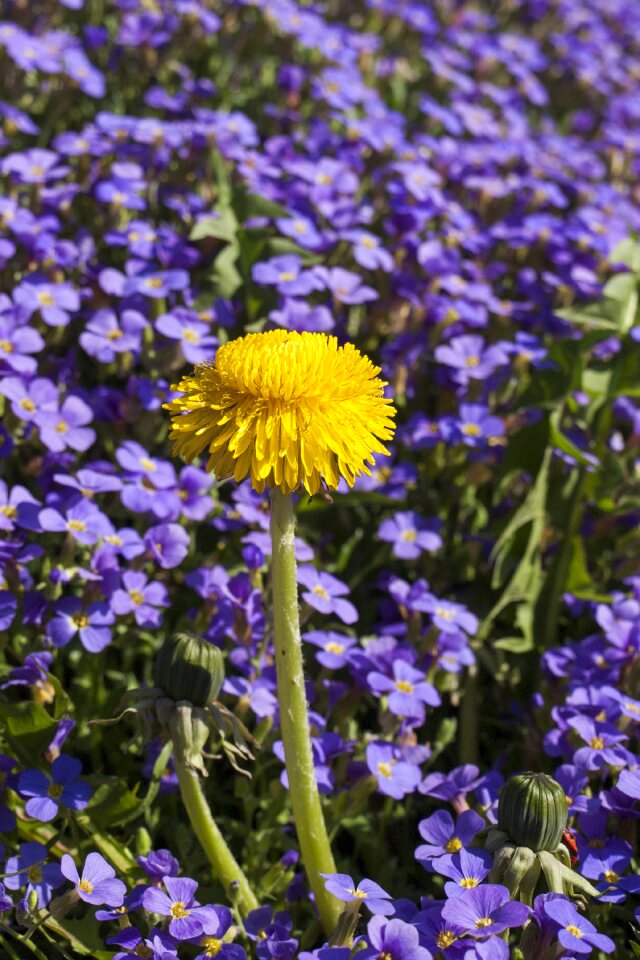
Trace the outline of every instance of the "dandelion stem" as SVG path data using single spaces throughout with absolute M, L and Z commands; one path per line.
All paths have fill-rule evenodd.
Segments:
M 272 499 L 271 525 L 274 638 L 281 731 L 294 820 L 304 865 L 325 932 L 328 936 L 333 932 L 341 912 L 341 905 L 325 888 L 321 873 L 335 873 L 336 869 L 331 850 L 318 790 L 313 761 L 305 687 L 300 633 L 294 533 L 295 521 L 291 496 L 274 489 Z
M 174 753 L 174 762 L 182 799 L 195 834 L 213 868 L 216 878 L 220 881 L 228 895 L 232 884 L 237 884 L 236 902 L 240 911 L 245 914 L 257 908 L 259 905 L 246 877 L 215 822 L 201 786 L 197 772 L 187 767 L 178 749 Z

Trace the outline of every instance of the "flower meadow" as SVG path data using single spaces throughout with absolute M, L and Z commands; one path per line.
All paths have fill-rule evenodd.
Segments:
M 0 955 L 5 960 L 510 960 L 639 956 L 640 642 L 640 5 L 614 0 L 6 0 L 0 11 Z

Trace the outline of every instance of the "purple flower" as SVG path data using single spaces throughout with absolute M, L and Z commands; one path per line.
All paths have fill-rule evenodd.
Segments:
M 391 744 L 379 743 L 370 743 L 366 749 L 366 760 L 369 770 L 376 778 L 380 792 L 395 799 L 401 799 L 407 794 L 415 791 L 421 779 L 420 769 L 414 764 L 399 759 L 399 752 Z
M 404 660 L 395 659 L 392 666 L 393 674 L 393 680 L 378 671 L 373 671 L 368 674 L 366 679 L 371 690 L 378 695 L 388 695 L 388 706 L 392 713 L 400 717 L 416 718 L 419 722 L 424 719 L 424 704 L 435 707 L 441 703 L 441 699 L 436 689 L 426 678 L 425 674 L 413 667 Z
M 628 739 L 626 735 L 620 733 L 613 725 L 597 723 L 590 717 L 580 715 L 575 717 L 571 717 L 567 722 L 578 734 L 586 744 L 575 752 L 573 761 L 576 765 L 593 771 L 599 769 L 608 764 L 612 766 L 622 766 L 626 765 L 629 755 L 625 748 L 619 745 L 624 741 Z
M 439 810 L 419 823 L 419 833 L 426 843 L 418 846 L 415 851 L 415 856 L 418 861 L 424 862 L 450 854 L 457 853 L 467 846 L 479 831 L 484 828 L 485 823 L 482 817 L 474 811 L 470 810 L 462 811 L 455 823 L 449 811 Z
M 101 536 L 110 532 L 110 525 L 108 520 L 94 504 L 87 500 L 81 500 L 67 509 L 64 514 L 53 508 L 45 508 L 38 513 L 38 520 L 43 530 L 54 532 L 66 532 L 74 539 L 84 545 L 91 545 L 96 543 Z
M 348 875 L 322 873 L 325 883 L 325 889 L 339 900 L 346 903 L 353 902 L 364 902 L 372 914 L 379 914 L 387 916 L 394 912 L 393 905 L 389 903 L 390 895 L 374 882 L 368 879 L 362 880 L 356 887 L 352 878 Z
M 367 928 L 367 939 L 371 945 L 359 953 L 363 960 L 431 960 L 432 956 L 429 950 L 419 945 L 419 933 L 415 926 L 398 919 L 385 920 L 383 917 L 377 916 L 371 919 Z
M 168 606 L 167 591 L 165 585 L 157 581 L 149 581 L 143 572 L 130 570 L 124 573 L 122 577 L 123 588 L 116 589 L 112 595 L 110 604 L 113 612 L 118 615 L 133 613 L 137 624 L 142 627 L 157 627 L 161 621 L 160 611 L 155 608 Z
M 6 887 L 11 890 L 19 890 L 26 885 L 26 894 L 27 898 L 32 891 L 36 891 L 38 898 L 38 907 L 45 908 L 51 899 L 52 891 L 65 881 L 58 864 L 45 862 L 49 857 L 49 852 L 45 846 L 38 842 L 28 842 L 20 845 L 19 850 L 19 855 L 10 857 L 7 861 L 5 869 L 5 879 Z
M 304 296 L 315 290 L 322 289 L 322 285 L 313 271 L 303 271 L 300 257 L 294 254 L 285 254 L 254 265 L 252 269 L 252 278 L 256 283 L 266 285 L 275 285 L 280 293 L 287 296 Z
M 71 855 L 64 854 L 61 860 L 61 870 L 66 879 L 74 884 L 80 899 L 92 905 L 105 905 L 116 907 L 123 905 L 126 887 L 123 882 L 115 878 L 115 871 L 98 852 L 92 852 L 87 856 L 81 878 Z
M 544 911 L 558 926 L 557 936 L 560 943 L 566 949 L 579 954 L 590 953 L 594 947 L 605 953 L 611 953 L 615 948 L 615 944 L 608 936 L 598 933 L 595 927 L 585 918 L 580 915 L 575 905 L 567 900 L 559 898 L 547 901 L 544 905 Z
M 174 960 L 177 956 L 176 945 L 170 935 L 156 928 L 152 929 L 148 938 L 144 938 L 135 926 L 127 926 L 105 940 L 106 943 L 120 949 L 114 956 L 112 960 L 132 960 L 132 958 L 144 956 L 151 960 Z
M 349 305 L 362 303 L 378 299 L 378 294 L 374 289 L 363 284 L 361 279 L 358 275 L 339 267 L 328 268 L 324 267 L 315 267 L 313 272 L 321 286 L 329 290 L 337 301 Z
M 44 322 L 52 327 L 66 326 L 71 320 L 69 314 L 77 312 L 80 307 L 80 300 L 78 292 L 68 283 L 31 283 L 25 282 L 16 287 L 13 295 L 15 302 L 26 310 L 29 318 L 34 311 L 39 310 Z
M 28 384 L 17 378 L 10 377 L 0 381 L 0 392 L 10 400 L 13 413 L 21 420 L 30 421 L 36 421 L 42 412 L 55 411 L 58 406 L 58 390 L 51 381 L 45 378 L 36 378 Z
M 118 354 L 129 352 L 138 353 L 141 348 L 143 334 L 148 325 L 143 315 L 137 311 L 129 309 L 123 311 L 119 319 L 113 311 L 108 309 L 101 309 L 96 312 L 86 326 L 84 332 L 80 334 L 79 343 L 85 351 L 102 363 L 111 363 Z
M 364 230 L 349 230 L 342 233 L 342 238 L 353 242 L 353 254 L 356 261 L 360 266 L 372 270 L 379 269 L 390 273 L 393 269 L 393 259 L 390 253 L 382 247 L 378 237 Z
M 478 627 L 478 620 L 476 616 L 468 611 L 463 605 L 453 602 L 440 599 L 426 592 L 414 601 L 414 609 L 430 614 L 434 626 L 446 633 L 458 633 L 462 630 L 471 635 L 475 634 Z
M 459 385 L 466 386 L 472 379 L 486 379 L 498 368 L 507 364 L 510 360 L 507 353 L 501 346 L 493 346 L 485 347 L 485 343 L 482 337 L 477 335 L 464 335 L 452 338 L 449 344 L 436 347 L 435 352 L 435 358 L 440 363 L 453 368 L 455 372 L 453 378 Z
M 167 893 L 156 887 L 149 888 L 143 893 L 142 904 L 148 912 L 171 918 L 169 925 L 169 933 L 178 941 L 196 938 L 202 935 L 207 924 L 212 918 L 212 908 L 202 906 L 193 898 L 198 885 L 193 879 L 164 876 L 163 883 Z
M 59 156 L 52 151 L 38 148 L 34 148 L 18 153 L 13 153 L 4 158 L 0 164 L 1 173 L 13 175 L 14 179 L 21 183 L 42 184 L 50 180 L 61 178 L 69 172 L 69 167 L 58 166 Z M 38 66 L 37 60 L 39 56 L 36 52 L 36 62 L 33 66 Z
M 62 753 L 51 765 L 51 779 L 39 770 L 31 769 L 21 772 L 18 781 L 18 790 L 21 795 L 28 798 L 24 811 L 30 816 L 42 822 L 49 822 L 58 814 L 60 805 L 74 811 L 86 808 L 93 791 L 89 784 L 78 779 L 82 770 L 82 764 L 78 759 Z
M 460 854 L 446 855 L 435 860 L 432 865 L 435 872 L 450 878 L 451 882 L 445 883 L 444 887 L 447 898 L 462 895 L 466 890 L 478 887 L 490 872 L 492 865 L 492 856 L 485 851 L 479 850 L 473 852 L 462 849 Z
M 178 566 L 188 553 L 190 541 L 189 535 L 183 527 L 177 524 L 161 524 L 148 529 L 144 537 L 144 543 L 148 551 L 161 568 L 168 569 Z
M 85 426 L 93 420 L 93 414 L 90 407 L 77 396 L 69 396 L 64 401 L 59 411 L 44 412 L 38 419 L 41 442 L 53 452 L 60 452 L 67 448 L 82 452 L 86 451 L 95 441 L 96 435 L 94 430 Z
M 174 312 L 161 315 L 155 322 L 156 330 L 169 339 L 180 342 L 185 360 L 194 365 L 204 362 L 213 358 L 219 340 L 212 334 L 208 325 L 198 320 L 197 316 L 188 311 L 182 313 L 178 307 Z
M 184 270 L 170 270 L 168 271 L 157 271 L 150 273 L 140 274 L 127 278 L 125 282 L 123 292 L 126 297 L 137 293 L 153 299 L 165 298 L 171 291 L 184 290 L 189 286 L 189 273 Z
M 354 606 L 348 601 L 341 598 L 350 591 L 346 584 L 330 574 L 319 571 L 312 565 L 304 564 L 298 568 L 297 579 L 307 590 L 302 592 L 302 597 L 310 606 L 324 614 L 335 613 L 344 623 L 353 624 L 358 618 L 358 614 Z
M 0 882 L 0 914 L 8 910 L 12 909 L 14 905 L 11 897 L 6 894 L 4 884 Z
M 36 360 L 30 354 L 38 353 L 44 346 L 44 340 L 37 331 L 26 325 L 22 326 L 18 325 L 15 320 L 8 316 L 0 316 L 0 363 L 4 363 L 11 370 L 24 375 L 34 373 L 37 368 Z
M 103 601 L 91 604 L 85 609 L 82 602 L 78 597 L 63 598 L 56 602 L 54 618 L 47 624 L 46 632 L 48 639 L 57 647 L 67 645 L 77 632 L 84 648 L 90 652 L 97 653 L 106 647 L 111 642 L 111 633 L 109 626 L 115 622 L 115 615 Z
M 459 896 L 449 899 L 445 904 L 442 911 L 442 917 L 458 935 L 471 934 L 477 937 L 483 937 L 500 934 L 511 927 L 518 927 L 525 923 L 531 912 L 529 907 L 522 903 L 511 901 L 508 889 L 502 885 L 492 884 L 484 884 L 478 887 L 463 891 Z
M 165 849 L 160 849 L 156 851 L 151 850 L 147 856 L 138 856 L 137 861 L 143 869 L 152 882 L 156 882 L 161 880 L 166 876 L 177 876 L 179 872 L 179 863 L 169 850 Z
M 403 559 L 415 559 L 419 557 L 421 552 L 432 552 L 442 547 L 442 540 L 438 533 L 421 517 L 413 511 L 400 511 L 390 518 L 382 522 L 378 530 L 378 538 L 393 544 L 393 552 L 396 557 Z
M 325 667 L 332 670 L 339 669 L 349 663 L 349 650 L 355 646 L 357 642 L 355 638 L 329 631 L 308 631 L 303 636 L 304 640 L 321 649 L 316 655 L 317 660 Z
M 210 960 L 213 956 L 220 960 L 247 960 L 245 950 L 239 945 L 224 941 L 223 939 L 232 926 L 233 916 L 230 910 L 223 906 L 214 905 L 207 908 L 209 913 L 205 918 L 202 938 L 199 942 L 199 946 L 205 948 L 196 956 L 195 960 Z

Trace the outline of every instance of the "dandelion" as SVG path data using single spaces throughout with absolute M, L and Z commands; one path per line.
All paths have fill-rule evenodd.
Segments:
M 200 366 L 173 388 L 183 394 L 165 405 L 172 415 L 174 451 L 189 462 L 206 450 L 209 456 L 206 468 L 220 479 L 232 477 L 239 482 L 249 475 L 253 488 L 262 493 L 266 485 L 288 494 L 302 486 L 313 496 L 323 485 L 334 490 L 343 476 L 351 487 L 360 473 L 370 475 L 375 453 L 389 454 L 383 443 L 393 437 L 395 412 L 390 400 L 383 396 L 384 382 L 377 377 L 381 370 L 351 344 L 339 345 L 337 339 L 323 334 L 278 330 L 239 338 L 219 348 L 214 361 Z
M 369 476 L 375 453 L 389 454 L 383 443 L 393 438 L 395 409 L 384 395 L 384 382 L 377 377 L 381 370 L 351 344 L 339 345 L 337 339 L 321 333 L 279 330 L 242 337 L 219 348 L 214 361 L 198 366 L 173 389 L 182 394 L 165 405 L 172 415 L 174 451 L 189 462 L 206 450 L 209 456 L 206 468 L 220 479 L 232 477 L 239 483 L 248 476 L 255 491 L 272 488 L 271 518 L 273 625 L 281 731 L 294 822 L 305 868 L 326 934 L 332 934 L 341 912 L 339 900 L 323 885 L 323 875 L 336 873 L 316 782 L 306 697 L 300 631 L 295 545 L 295 520 L 291 494 L 303 486 L 311 496 L 323 488 L 336 489 L 342 477 L 351 487 L 362 472 Z M 316 571 L 309 571 L 314 579 L 307 584 L 303 567 L 300 579 L 306 585 L 319 587 L 313 597 L 330 593 Z M 353 623 L 355 609 L 342 619 Z

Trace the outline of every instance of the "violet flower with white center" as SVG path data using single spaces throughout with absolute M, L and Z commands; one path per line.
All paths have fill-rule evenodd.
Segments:
M 426 866 L 429 861 L 450 854 L 456 854 L 469 845 L 478 832 L 484 828 L 485 822 L 483 818 L 473 810 L 463 811 L 454 822 L 452 815 L 446 810 L 439 810 L 419 823 L 419 831 L 422 838 L 427 842 L 417 847 L 415 851 L 415 858 Z
M 302 597 L 310 606 L 324 614 L 335 613 L 344 623 L 353 624 L 358 618 L 357 609 L 348 601 L 341 598 L 350 591 L 347 585 L 332 575 L 318 570 L 313 565 L 305 564 L 297 568 L 297 579 L 307 590 L 302 593 Z
M 156 915 L 170 917 L 168 932 L 178 941 L 193 939 L 202 935 L 208 922 L 212 919 L 212 908 L 200 905 L 194 896 L 198 886 L 197 882 L 191 879 L 165 876 L 163 882 L 166 892 L 157 887 L 150 887 L 144 892 L 142 901 L 145 910 Z
M 65 881 L 58 863 L 47 863 L 49 856 L 49 851 L 43 844 L 34 841 L 20 844 L 19 854 L 8 858 L 4 871 L 5 875 L 4 881 L 8 890 L 19 890 L 26 885 L 26 893 L 27 899 L 31 892 L 36 891 L 38 898 L 38 906 L 42 908 L 46 907 L 51 899 L 53 890 L 61 885 Z
M 422 552 L 433 552 L 439 549 L 443 543 L 442 539 L 436 531 L 434 522 L 430 524 L 413 511 L 399 511 L 390 518 L 383 521 L 378 529 L 378 538 L 393 544 L 393 555 L 401 559 L 417 559 Z
M 369 672 L 366 679 L 369 687 L 376 695 L 389 697 L 387 701 L 389 710 L 397 716 L 402 717 L 424 719 L 424 704 L 434 707 L 440 705 L 441 699 L 437 690 L 426 678 L 425 674 L 404 661 L 396 658 L 392 664 L 393 675 L 392 679 L 377 671 Z
M 393 914 L 394 910 L 393 906 L 390 902 L 391 896 L 372 880 L 364 879 L 356 886 L 351 876 L 343 874 L 332 874 L 322 873 L 327 891 L 341 901 L 347 903 L 355 903 L 360 902 L 364 903 L 372 914 L 380 914 L 386 916 Z
M 421 775 L 419 767 L 414 764 L 401 760 L 399 752 L 393 745 L 385 743 L 370 743 L 366 749 L 366 760 L 369 770 L 376 778 L 380 792 L 395 799 L 401 799 L 406 795 L 415 791 L 420 783 Z
M 77 893 L 82 900 L 93 905 L 100 905 L 104 904 L 114 907 L 122 906 L 127 886 L 121 881 L 115 878 L 115 871 L 99 853 L 93 851 L 87 857 L 80 877 L 73 858 L 68 854 L 64 854 L 61 860 L 61 871 L 65 878 L 74 884 Z
M 82 764 L 78 759 L 62 753 L 51 764 L 51 779 L 39 770 L 29 769 L 22 772 L 19 776 L 17 789 L 21 796 L 28 798 L 25 807 L 27 815 L 42 822 L 48 822 L 58 815 L 60 805 L 74 811 L 86 808 L 93 791 L 89 784 L 79 779 L 82 769 Z

